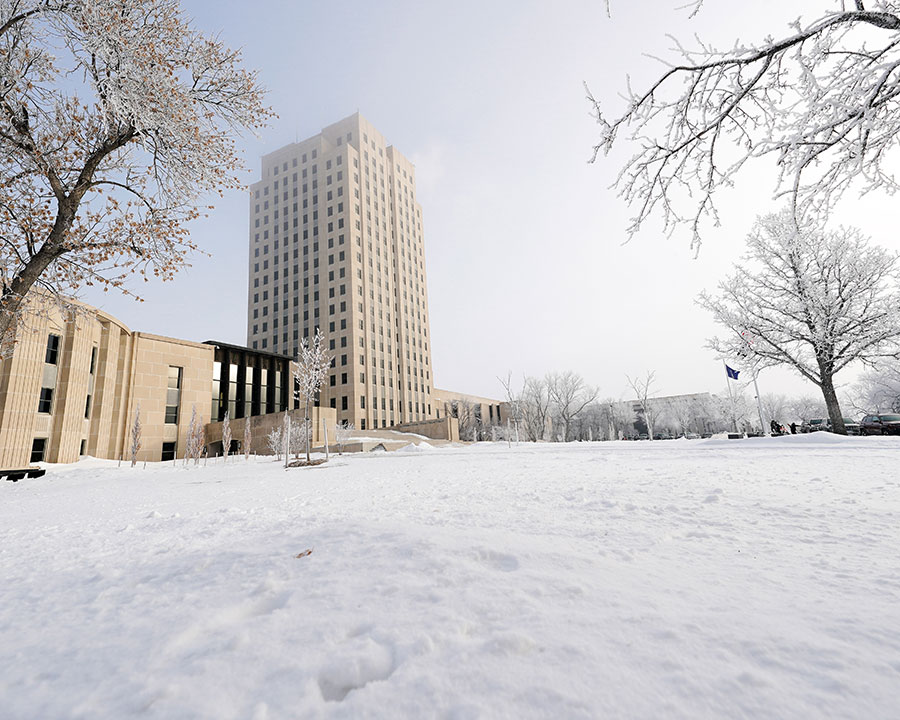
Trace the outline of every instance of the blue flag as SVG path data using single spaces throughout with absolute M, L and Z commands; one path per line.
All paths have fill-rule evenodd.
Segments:
M 738 378 L 740 371 L 733 369 L 725 364 L 727 376 L 730 379 L 738 380 Z

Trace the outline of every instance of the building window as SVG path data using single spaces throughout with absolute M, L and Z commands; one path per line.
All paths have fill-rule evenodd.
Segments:
M 252 414 L 252 396 L 253 374 L 253 367 L 248 365 L 245 369 L 245 379 L 244 402 L 244 417 L 249 418 Z
M 175 459 L 176 455 L 176 442 L 163 442 L 162 444 L 161 461 L 171 461 Z
M 40 395 L 38 409 L 38 413 L 50 414 L 52 410 L 52 403 L 54 388 L 44 387 L 40 391 Z
M 177 424 L 180 401 L 180 394 L 183 370 L 181 367 L 169 366 L 168 373 L 168 382 L 165 413 L 165 424 Z
M 237 403 L 238 387 L 238 368 L 237 364 L 229 364 L 229 371 L 228 405 L 230 419 L 235 419 L 237 416 L 236 411 L 238 407 Z
M 221 420 L 220 415 L 220 411 L 222 402 L 221 375 L 221 362 L 215 361 L 213 365 L 212 398 L 210 421 L 215 422 Z
M 82 439 L 80 443 L 80 448 L 79 455 L 82 456 L 86 455 L 86 439 Z
M 45 363 L 54 365 L 58 365 L 58 356 L 59 352 L 60 338 L 58 335 L 50 334 L 48 337 L 45 359 Z
M 33 441 L 30 460 L 32 463 L 44 461 L 47 439 L 45 438 L 35 438 Z

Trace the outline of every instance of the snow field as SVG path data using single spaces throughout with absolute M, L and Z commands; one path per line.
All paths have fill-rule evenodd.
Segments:
M 503 443 L 413 453 L 334 457 L 328 465 L 287 471 L 267 460 L 189 468 L 160 465 L 132 469 L 96 460 L 52 469 L 44 479 L 0 484 L 0 718 L 340 718 L 895 717 L 900 700 L 900 480 L 896 471 L 900 443 L 895 438 L 807 438 L 507 446 Z

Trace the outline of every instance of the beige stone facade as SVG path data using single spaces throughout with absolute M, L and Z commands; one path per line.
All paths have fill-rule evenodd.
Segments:
M 242 443 L 244 435 L 245 423 L 249 421 L 251 425 L 251 431 L 249 451 L 259 455 L 273 454 L 268 442 L 268 435 L 272 431 L 283 427 L 284 411 L 264 415 L 239 418 L 229 422 L 234 445 L 238 446 L 240 453 L 244 450 Z M 330 449 L 336 445 L 336 414 L 333 409 L 314 406 L 310 409 L 312 424 L 311 449 L 324 448 L 327 428 L 327 438 Z M 223 422 L 214 422 L 206 426 L 206 439 L 210 454 L 217 455 L 222 453 L 222 444 Z M 288 410 L 292 423 L 302 423 L 305 415 L 305 409 Z
M 437 417 L 441 418 L 452 417 L 458 421 L 458 438 L 465 441 L 474 440 L 488 440 L 493 439 L 492 427 L 503 427 L 509 417 L 509 405 L 501 400 L 444 390 L 436 388 L 433 390 Z
M 296 356 L 301 340 L 320 328 L 336 361 L 321 394 L 321 404 L 335 409 L 338 421 L 351 421 L 360 429 L 373 429 L 436 418 L 426 282 L 422 209 L 416 199 L 415 167 L 364 118 L 357 113 L 323 129 L 318 135 L 286 146 L 262 158 L 261 180 L 251 186 L 249 243 L 250 249 L 247 343 L 251 348 Z
M 24 467 L 34 460 L 65 463 L 75 461 L 82 455 L 116 459 L 129 453 L 128 435 L 138 403 L 143 430 L 139 460 L 161 460 L 164 449 L 183 455 L 192 406 L 203 412 L 210 406 L 214 346 L 131 331 L 119 321 L 101 311 L 73 302 L 71 311 L 50 303 L 21 329 L 13 356 L 0 361 L 0 468 Z

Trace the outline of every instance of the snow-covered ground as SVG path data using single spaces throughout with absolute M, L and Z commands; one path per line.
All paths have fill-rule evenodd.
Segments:
M 835 438 L 823 434 L 796 438 L 523 446 L 494 445 L 336 458 L 324 466 L 286 471 L 269 461 L 189 468 L 160 465 L 132 468 L 93 460 L 51 470 L 45 478 L 0 484 L 0 715 L 4 720 L 74 718 L 538 718 L 896 718 L 900 697 L 900 438 Z

